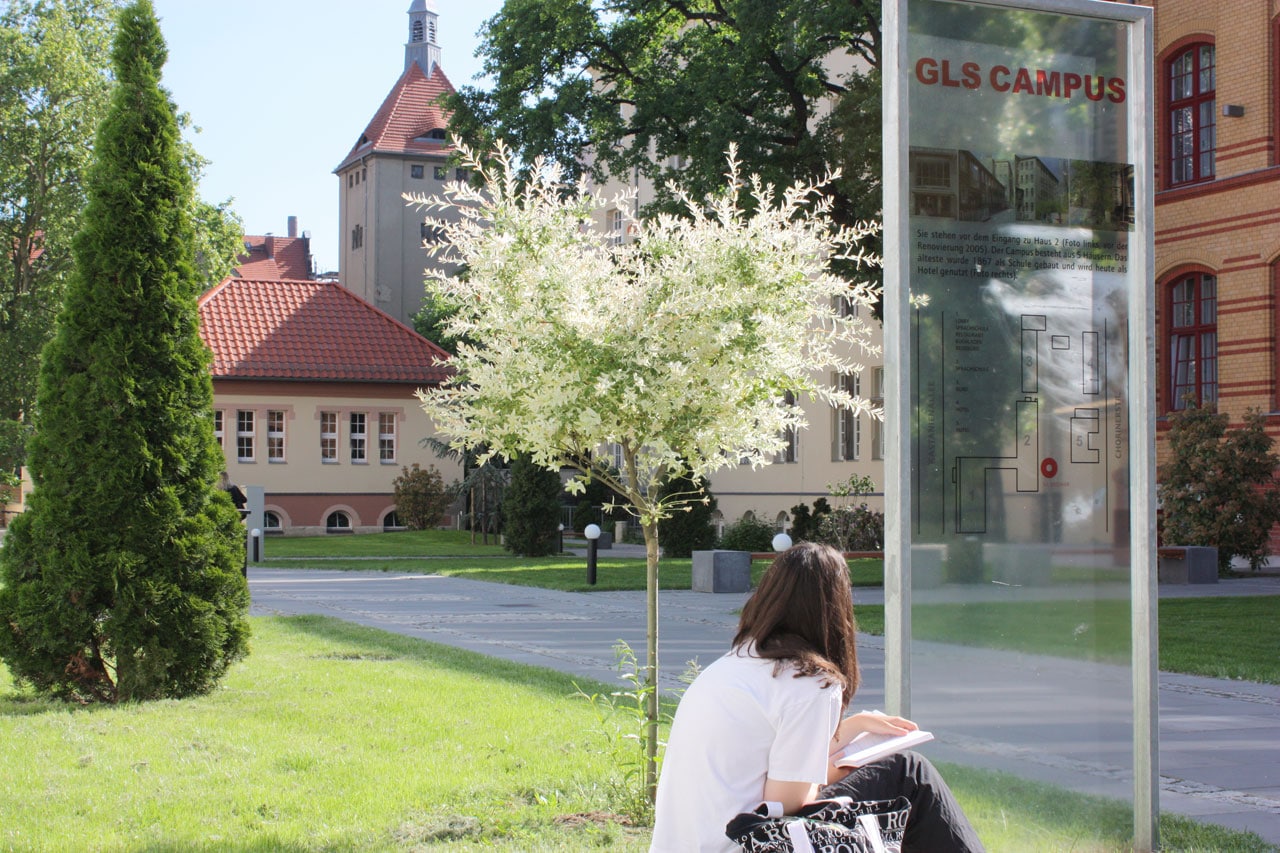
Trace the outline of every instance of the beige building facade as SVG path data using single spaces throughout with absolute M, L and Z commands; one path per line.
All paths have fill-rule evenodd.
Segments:
M 410 387 L 400 384 L 354 383 L 310 383 L 224 380 L 215 380 L 215 433 L 222 448 L 231 481 L 243 486 L 254 485 L 264 488 L 265 531 L 293 535 L 378 532 L 400 528 L 395 512 L 393 480 L 414 463 L 441 469 L 446 485 L 460 476 L 458 463 L 440 459 L 421 446 L 421 440 L 434 434 Z M 441 521 L 448 527 L 453 518 Z

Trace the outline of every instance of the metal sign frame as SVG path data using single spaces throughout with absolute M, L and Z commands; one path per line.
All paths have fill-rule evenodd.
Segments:
M 943 0 L 959 4 L 1105 20 L 1123 24 L 1127 33 L 1128 145 L 1134 170 L 1135 226 L 1129 238 L 1128 293 L 1129 304 L 1128 425 L 1131 593 L 1135 850 L 1152 850 L 1158 846 L 1158 657 L 1155 525 L 1154 205 L 1153 126 L 1153 10 L 1147 7 L 1095 0 Z M 887 386 L 900 392 L 886 396 L 885 419 L 902 427 L 887 430 L 885 563 L 886 703 L 891 712 L 909 715 L 911 706 L 912 464 L 910 424 L 913 413 L 905 390 L 912 362 L 909 299 L 909 190 L 910 106 L 908 100 L 908 20 L 913 0 L 889 0 L 884 5 L 884 44 L 883 69 L 885 304 L 884 344 Z

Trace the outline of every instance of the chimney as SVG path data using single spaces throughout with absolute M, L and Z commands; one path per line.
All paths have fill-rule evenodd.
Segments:
M 297 216 L 290 215 L 287 219 L 287 236 L 291 238 L 297 238 Z

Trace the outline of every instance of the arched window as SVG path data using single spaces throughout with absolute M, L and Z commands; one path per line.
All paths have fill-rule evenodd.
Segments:
M 278 513 L 274 511 L 268 510 L 263 513 L 263 528 L 266 533 L 279 533 L 283 531 L 283 527 L 281 519 Z
M 383 527 L 384 531 L 402 530 L 404 526 L 400 521 L 397 512 L 393 510 L 385 515 L 383 521 Z
M 330 533 L 351 532 L 352 528 L 349 516 L 344 511 L 334 511 L 327 516 L 326 523 L 326 532 Z
M 1196 271 L 1173 280 L 1169 289 L 1168 386 L 1170 393 L 1168 409 L 1184 409 L 1189 399 L 1196 406 L 1216 403 L 1218 386 L 1217 319 L 1216 275 Z
M 1215 173 L 1216 115 L 1215 47 L 1211 44 L 1197 44 L 1185 49 L 1172 58 L 1168 66 L 1167 82 L 1169 177 L 1170 186 L 1212 179 Z

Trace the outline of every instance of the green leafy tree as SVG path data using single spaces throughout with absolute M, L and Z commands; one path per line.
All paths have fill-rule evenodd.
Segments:
M 557 553 L 559 545 L 560 498 L 563 493 L 563 484 L 557 471 L 534 464 L 526 454 L 519 454 L 512 459 L 510 467 L 510 480 L 503 494 L 502 511 L 505 549 L 519 555 L 529 557 L 544 556 Z
M 21 425 L 33 410 L 40 351 L 51 333 L 64 284 L 72 266 L 70 246 L 84 202 L 84 181 L 92 150 L 91 137 L 110 100 L 109 51 L 115 4 L 106 0 L 69 0 L 57 3 L 15 0 L 0 7 L 0 140 L 0 257 L 4 262 L 0 269 L 0 467 L 11 470 L 21 463 L 27 431 Z
M 242 572 L 245 533 L 231 501 L 215 484 L 222 456 L 212 434 L 210 356 L 199 337 L 196 301 L 200 287 L 192 259 L 191 176 L 184 166 L 175 109 L 159 83 L 166 52 L 150 1 L 142 0 L 122 11 L 112 52 L 115 83 L 108 115 L 98 131 L 87 186 L 88 203 L 73 248 L 75 264 L 55 333 L 41 361 L 37 429 L 31 441 L 29 466 L 35 487 L 27 511 L 13 523 L 0 556 L 0 653 L 15 677 L 44 693 L 79 701 L 123 701 L 186 696 L 208 691 L 247 649 L 248 588 Z
M 401 523 L 413 530 L 424 530 L 437 526 L 454 499 L 445 485 L 441 474 L 433 465 L 423 469 L 417 462 L 410 467 L 403 467 L 401 475 L 392 480 L 396 512 Z
M 788 402 L 788 393 L 867 413 L 871 405 L 823 382 L 822 377 L 860 370 L 859 357 L 872 352 L 866 322 L 834 310 L 837 295 L 870 305 L 870 286 L 831 275 L 828 264 L 837 257 L 851 264 L 869 260 L 857 245 L 866 232 L 838 227 L 830 219 L 831 202 L 818 185 L 800 183 L 781 191 L 740 173 L 732 147 L 722 190 L 710 197 L 682 196 L 683 216 L 662 215 L 636 223 L 634 241 L 615 246 L 580 224 L 633 201 L 626 195 L 608 200 L 581 184 L 569 188 L 554 165 L 534 160 L 528 182 L 517 178 L 508 149 L 499 146 L 490 163 L 461 147 L 463 162 L 476 171 L 484 186 L 448 183 L 441 198 L 419 200 L 432 213 L 426 220 L 448 236 L 433 248 L 444 263 L 467 264 L 467 277 L 436 273 L 427 286 L 460 307 L 448 329 L 475 342 L 459 344 L 451 381 L 420 393 L 424 408 L 452 445 L 510 458 L 526 452 L 541 468 L 579 471 L 569 487 L 580 494 L 587 479 L 598 478 L 623 497 L 642 529 L 646 550 L 648 712 L 646 790 L 656 789 L 659 521 L 700 496 L 662 493 L 660 486 L 674 476 L 703 477 L 729 464 L 766 465 L 780 452 L 786 432 L 806 424 L 801 408 Z M 611 444 L 620 451 L 621 471 L 598 449 Z
M 1163 541 L 1170 544 L 1217 546 L 1220 573 L 1229 570 L 1233 556 L 1245 557 L 1254 571 L 1264 564 L 1268 555 L 1271 529 L 1280 521 L 1280 485 L 1275 476 L 1280 461 L 1265 430 L 1266 416 L 1255 410 L 1246 411 L 1241 427 L 1228 429 L 1228 416 L 1209 406 L 1190 406 L 1169 416 L 1168 461 L 1159 468 L 1159 497 L 1163 515 Z
M 71 247 L 86 200 L 86 171 L 93 155 L 93 134 L 107 112 L 110 93 L 110 46 L 119 0 L 13 0 L 0 4 L 0 186 L 0 332 L 0 468 L 11 469 L 23 463 L 36 392 L 40 352 L 51 336 L 73 261 Z M 229 203 L 209 204 L 192 195 L 189 204 L 195 229 L 196 266 L 206 289 L 225 277 L 242 247 L 243 230 Z M 183 163 L 195 181 L 208 164 L 188 142 L 181 143 Z
M 880 218 L 880 0 L 724 0 L 714 3 L 689 3 L 678 0 L 620 0 L 604 4 L 587 0 L 508 0 L 484 28 L 478 53 L 493 84 L 485 89 L 464 85 L 450 101 L 453 131 L 477 148 L 504 141 L 528 164 L 540 155 L 553 159 L 571 176 L 586 168 L 595 177 L 645 175 L 654 181 L 662 207 L 679 211 L 682 205 L 666 183 L 673 179 L 697 198 L 721 188 L 723 153 L 735 142 L 743 153 L 743 169 L 779 186 L 817 179 L 838 166 L 845 176 L 822 187 L 832 200 L 831 217 L 843 225 Z
M 718 505 L 705 479 L 695 480 L 687 476 L 677 476 L 662 485 L 663 499 L 672 500 L 685 496 L 692 498 L 659 522 L 659 535 L 665 556 L 681 558 L 688 557 L 696 550 L 708 550 L 714 547 L 716 534 L 712 519 Z

